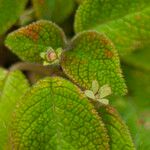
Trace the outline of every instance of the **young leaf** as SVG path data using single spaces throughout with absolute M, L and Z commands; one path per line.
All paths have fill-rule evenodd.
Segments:
M 17 20 L 23 11 L 26 5 L 27 1 L 28 0 L 19 0 L 21 1 L 15 0 L 0 0 L 0 35 L 5 33 Z
M 29 87 L 29 85 L 23 74 L 19 71 L 12 71 L 14 72 L 7 73 L 7 76 L 5 73 L 5 78 L 3 78 L 3 84 L 0 88 L 0 149 L 3 150 L 7 143 L 8 137 L 8 130 L 10 123 L 11 115 L 14 108 L 20 97 L 26 92 Z M 0 72 L 0 76 L 2 76 L 1 71 Z M 0 78 L 0 82 L 2 81 Z
M 100 98 L 103 98 L 108 96 L 112 93 L 111 89 L 107 83 L 106 85 L 104 85 L 100 88 L 99 92 Z
M 103 120 L 106 125 L 110 139 L 110 150 L 122 150 L 120 149 L 129 150 L 135 150 L 133 142 L 127 127 L 125 123 L 122 120 L 120 116 L 116 110 L 112 107 L 107 105 L 108 106 L 104 105 L 106 106 L 102 105 L 98 110 L 99 113 Z
M 88 98 L 95 99 L 95 95 L 94 95 L 93 91 L 87 90 L 86 89 L 85 94 Z
M 99 88 L 99 84 L 97 80 L 94 80 L 92 83 L 92 90 L 94 93 L 95 95 L 97 93 L 100 87 Z
M 69 17 L 74 9 L 74 0 L 64 0 L 66 1 L 62 0 L 32 0 L 34 9 L 36 14 L 37 18 L 42 19 L 51 20 L 58 23 L 62 23 L 63 21 Z
M 23 27 L 8 35 L 8 36 L 5 43 L 6 43 L 7 48 L 8 47 L 23 60 L 25 61 L 36 62 L 42 62 L 42 58 L 40 56 L 41 52 L 46 52 L 49 48 L 50 47 L 54 49 L 54 50 L 61 47 L 62 48 L 64 48 L 65 44 L 65 36 L 63 32 L 58 26 L 51 22 L 42 20 L 43 21 L 38 21 L 29 25 L 25 27 Z
M 99 32 L 104 33 L 109 37 L 116 46 L 117 49 L 121 55 L 123 55 L 130 52 L 138 47 L 141 47 L 146 44 L 149 44 L 150 32 L 149 34 L 150 28 L 149 24 L 150 18 L 150 11 L 149 7 L 150 5 L 150 1 L 148 0 L 121 0 L 123 1 L 117 0 L 109 0 L 105 1 L 99 0 L 85 0 L 80 6 L 77 12 L 75 19 L 75 31 L 78 32 L 83 31 L 89 29 L 94 29 Z
M 109 104 L 109 100 L 107 99 L 103 99 L 105 98 L 101 99 L 97 99 L 97 101 L 105 105 L 108 105 Z
M 20 103 L 16 108 L 14 112 L 14 118 L 12 119 L 11 136 L 11 141 L 14 149 L 28 149 L 29 147 L 34 150 L 41 149 L 64 149 L 68 150 L 73 149 L 88 149 L 95 150 L 99 149 L 104 150 L 109 149 L 108 143 L 108 139 L 104 125 L 95 110 L 93 106 L 80 90 L 80 89 L 67 80 L 57 77 L 50 78 L 48 77 L 38 82 L 31 90 L 27 92 Z
M 63 69 L 66 74 L 67 75 L 76 83 L 80 86 L 85 89 L 91 89 L 91 84 L 93 80 L 97 80 L 99 84 L 99 85 L 103 85 L 108 84 L 111 88 L 113 93 L 117 95 L 122 95 L 126 93 L 126 88 L 120 67 L 120 63 L 119 60 L 118 55 L 112 43 L 108 38 L 103 35 L 93 31 L 87 31 L 89 32 L 85 32 L 81 33 L 74 38 L 71 43 L 71 47 L 68 51 L 64 51 L 62 54 L 61 62 L 60 62 Z

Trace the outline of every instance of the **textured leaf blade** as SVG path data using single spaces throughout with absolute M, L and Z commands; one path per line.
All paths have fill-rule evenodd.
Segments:
M 119 149 L 130 150 L 135 150 L 133 142 L 128 129 L 126 125 L 122 120 L 120 116 L 116 110 L 112 107 L 107 105 L 108 106 L 101 106 L 98 110 L 99 113 L 102 118 L 102 119 L 106 125 L 107 131 L 108 129 L 108 134 L 110 138 L 110 149 L 113 150 Z
M 54 49 L 54 50 L 61 47 L 62 48 L 64 48 L 65 44 L 65 36 L 63 32 L 58 26 L 51 22 L 42 20 L 43 21 L 38 21 L 27 26 L 19 29 L 14 32 L 10 33 L 7 38 L 5 43 L 6 43 L 7 48 L 8 47 L 23 60 L 33 62 L 41 62 L 42 60 L 41 56 L 40 58 L 40 53 L 42 52 L 46 52 L 50 47 Z
M 27 0 L 20 0 L 22 1 L 15 0 L 11 1 L 13 0 L 0 0 L 0 35 L 6 32 L 17 20 L 23 11 L 27 2 Z
M 19 71 L 12 71 L 14 72 L 7 73 L 7 74 L 3 80 L 3 85 L 0 92 L 1 92 L 0 97 L 0 149 L 3 150 L 6 145 L 8 138 L 8 130 L 10 122 L 11 115 L 14 108 L 20 97 L 26 92 L 29 87 L 29 85 L 23 74 Z
M 55 78 L 46 78 L 37 83 L 30 91 L 26 93 L 21 102 L 17 107 L 14 113 L 14 117 L 13 124 L 11 132 L 12 136 L 12 142 L 15 149 L 25 149 L 29 147 L 32 149 L 39 149 L 39 147 L 42 149 L 103 149 L 108 149 L 108 141 L 105 129 L 103 124 L 101 120 L 98 116 L 93 107 L 77 87 L 70 82 L 61 78 Z
M 74 0 L 64 0 L 66 1 L 62 0 L 41 0 L 43 1 L 32 0 L 34 8 L 37 18 L 42 19 L 52 20 L 53 21 L 59 23 L 63 22 L 65 19 L 69 17 L 74 9 Z
M 113 45 L 110 40 L 103 35 L 93 31 L 87 31 L 89 32 L 84 32 L 78 35 L 77 36 L 76 38 L 72 40 L 72 42 L 70 50 L 66 51 L 62 54 L 62 57 L 61 64 L 64 71 L 73 81 L 83 88 L 87 89 L 91 89 L 92 81 L 97 80 L 100 86 L 107 84 L 111 87 L 113 94 L 119 95 L 121 94 L 122 95 L 126 93 L 126 88 L 120 67 L 120 64 L 118 56 L 116 51 Z
M 77 32 L 89 29 L 94 29 L 99 32 L 104 33 L 111 39 L 116 46 L 120 54 L 123 55 L 130 52 L 138 47 L 143 47 L 143 45 L 148 44 L 149 44 L 150 33 L 149 32 L 150 28 L 149 23 L 150 17 L 150 10 L 148 7 L 150 3 L 146 0 L 129 1 L 129 0 L 120 1 L 108 0 L 110 1 L 92 0 L 86 0 L 79 8 L 76 15 L 75 24 L 75 31 Z

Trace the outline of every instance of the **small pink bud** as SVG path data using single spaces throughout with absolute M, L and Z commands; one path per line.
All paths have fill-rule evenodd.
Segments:
M 57 57 L 56 53 L 52 51 L 48 51 L 46 55 L 47 60 L 49 61 L 53 61 L 57 59 Z

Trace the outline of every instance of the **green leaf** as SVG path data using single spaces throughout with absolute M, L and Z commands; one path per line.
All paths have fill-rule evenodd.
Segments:
M 123 56 L 122 59 L 125 63 L 131 65 L 135 67 L 143 70 L 148 71 L 150 72 L 150 53 L 149 49 L 150 49 L 148 45 L 147 47 L 145 47 L 140 49 L 140 48 L 135 51 L 132 53 L 128 55 Z
M 137 136 L 137 132 L 139 132 L 138 129 L 138 116 L 137 112 L 139 112 L 139 109 L 136 110 L 136 107 L 134 101 L 133 103 L 133 98 L 131 97 L 125 96 L 127 97 L 114 97 L 109 100 L 111 100 L 111 104 L 115 107 L 125 122 L 129 128 L 130 131 L 133 138 L 135 144 L 135 139 Z
M 110 150 L 122 150 L 120 149 L 129 150 L 135 150 L 133 142 L 127 127 L 125 123 L 122 120 L 120 116 L 116 110 L 112 107 L 107 105 L 108 106 L 101 106 L 98 110 L 98 111 L 104 122 L 108 131 L 108 134 L 110 138 Z
M 95 95 L 98 91 L 100 87 L 99 88 L 99 84 L 97 80 L 93 80 L 95 81 L 92 81 L 92 90 Z
M 55 21 L 53 22 L 61 23 L 70 16 L 74 9 L 74 0 L 64 0 L 66 1 L 62 0 L 32 0 L 35 11 L 37 18 L 41 19 L 45 19 Z
M 36 62 L 42 62 L 42 58 L 40 57 L 40 53 L 42 52 L 46 52 L 50 47 L 54 49 L 54 50 L 61 47 L 62 48 L 64 48 L 65 44 L 65 36 L 63 32 L 58 26 L 51 22 L 42 20 L 43 21 L 38 21 L 27 26 L 19 29 L 14 32 L 10 33 L 7 38 L 5 43 L 8 48 L 9 48 L 23 60 L 25 61 Z
M 147 129 L 143 127 L 144 128 L 140 128 L 138 134 L 138 136 L 136 136 L 136 142 L 137 150 L 149 150 L 150 146 L 149 138 L 150 132 L 149 126 L 148 128 L 149 129 Z M 148 125 L 150 123 L 149 121 Z M 150 116 L 148 116 L 149 117 L 150 119 Z
M 81 33 L 74 38 L 71 43 L 70 49 L 62 53 L 61 65 L 64 71 L 74 82 L 80 86 L 85 89 L 91 89 L 92 82 L 93 80 L 97 80 L 99 84 L 99 85 L 103 85 L 107 84 L 111 87 L 113 94 L 120 95 L 122 95 L 126 93 L 126 88 L 120 67 L 120 63 L 119 60 L 118 55 L 112 43 L 108 38 L 103 35 L 93 31 L 87 31 L 89 32 L 85 32 Z
M 8 127 L 9 129 L 11 115 L 14 108 L 20 97 L 26 92 L 29 87 L 29 85 L 23 74 L 19 71 L 12 71 L 14 72 L 8 72 L 6 76 L 6 72 L 5 74 L 5 78 L 3 78 L 3 84 L 0 88 L 1 88 L 0 91 L 0 149 L 3 150 L 6 145 L 8 138 Z M 0 76 L 3 76 L 1 72 L 0 70 Z M 0 78 L 0 82 L 2 81 Z
M 4 80 L 7 74 L 7 71 L 4 69 L 0 67 L 0 96 L 1 96 L 3 88 L 4 82 Z
M 148 149 L 150 145 L 149 141 L 149 137 L 150 131 L 149 127 L 150 119 L 149 121 L 150 115 L 149 108 L 148 111 L 143 110 L 141 113 L 139 110 L 139 108 L 135 107 L 136 102 L 135 101 L 134 102 L 132 97 L 120 97 L 118 98 L 116 100 L 116 98 L 112 100 L 113 104 L 117 109 L 128 126 L 132 135 L 135 146 L 137 150 L 144 150 Z
M 7 71 L 5 69 L 0 67 L 0 80 L 3 80 L 5 77 L 7 73 Z
M 75 1 L 79 4 L 83 3 L 84 0 L 77 0 Z
M 78 32 L 83 31 L 89 29 L 93 29 L 99 32 L 104 33 L 109 37 L 116 46 L 117 49 L 121 55 L 123 55 L 130 52 L 138 47 L 141 47 L 146 44 L 149 44 L 150 32 L 149 33 L 150 29 L 149 23 L 150 19 L 150 9 L 148 8 L 150 5 L 150 1 L 148 0 L 121 0 L 123 1 L 117 0 L 109 0 L 105 1 L 99 0 L 85 0 L 80 6 L 77 12 L 75 19 L 75 31 Z
M 11 136 L 11 141 L 14 149 L 28 149 L 29 147 L 33 150 L 42 149 L 54 149 L 69 150 L 88 149 L 95 150 L 99 149 L 104 150 L 108 149 L 108 139 L 104 125 L 95 110 L 93 105 L 89 101 L 80 90 L 80 89 L 67 80 L 57 77 L 52 78 L 48 77 L 40 81 L 28 91 L 22 99 L 14 112 L 14 118 L 12 119 Z
M 133 101 L 135 102 L 138 108 L 138 112 L 139 111 L 143 109 L 146 109 L 146 107 L 149 111 L 150 101 L 150 72 L 148 71 L 146 71 L 142 70 L 127 66 L 123 66 L 125 76 L 127 84 L 129 91 L 129 96 L 131 96 Z
M 5 33 L 14 23 L 15 25 L 15 23 L 23 11 L 26 5 L 27 1 L 28 0 L 19 0 L 21 1 L 15 0 L 0 0 L 0 35 Z

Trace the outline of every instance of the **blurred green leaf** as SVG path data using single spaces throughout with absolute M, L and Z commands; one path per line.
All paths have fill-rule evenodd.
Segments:
M 19 0 L 21 1 L 15 0 L 0 0 L 0 35 L 5 33 L 14 23 L 15 25 L 15 23 L 23 11 L 26 5 L 27 1 L 28 0 Z
M 139 130 L 138 134 L 137 135 L 136 139 L 135 143 L 136 141 L 137 150 L 149 150 L 150 146 L 149 138 L 150 132 L 150 128 L 148 129 L 147 129 L 143 127 L 142 126 Z M 149 116 L 150 118 L 150 115 Z M 149 123 L 150 125 L 150 122 Z
M 123 66 L 123 70 L 124 70 L 125 77 L 129 92 L 129 95 L 135 103 L 137 108 L 138 108 L 138 112 L 139 111 L 143 109 L 149 109 L 150 103 L 150 75 L 149 75 L 150 73 L 146 71 L 134 68 L 135 67 Z
M 122 60 L 127 64 L 131 65 L 132 66 L 138 68 L 142 70 L 149 71 L 150 73 L 150 47 L 148 46 L 145 47 L 140 49 L 140 48 L 135 51 L 132 53 L 128 55 L 123 56 Z
M 74 9 L 74 0 L 32 0 L 36 15 L 38 19 L 42 19 L 51 20 L 58 23 L 61 23 L 70 16 Z
M 150 43 L 150 39 L 149 41 L 150 35 L 150 25 L 149 27 L 150 19 L 150 11 L 149 7 L 150 5 L 150 1 L 148 0 L 122 0 L 124 1 L 116 0 L 109 0 L 105 1 L 99 0 L 85 0 L 79 7 L 76 14 L 75 21 L 75 31 L 78 32 L 83 31 L 89 29 L 93 29 L 99 32 L 104 33 L 110 38 L 115 45 L 120 54 L 123 55 L 129 53 L 139 47 L 143 47 L 143 45 L 146 45 Z
M 79 4 L 83 3 L 84 0 L 77 0 L 75 1 Z
M 112 99 L 111 100 L 112 103 L 117 109 L 128 126 L 132 136 L 137 150 L 144 150 L 149 149 L 150 143 L 149 143 L 150 125 L 150 119 L 149 121 L 150 116 L 150 112 L 149 110 L 147 111 L 143 110 L 142 112 L 138 110 L 140 109 L 136 107 L 136 102 L 135 100 L 134 102 L 132 97 L 125 96 L 127 97 L 122 97 L 116 98 L 116 97 Z
M 69 50 L 63 52 L 62 54 L 62 58 L 60 63 L 62 67 L 64 72 L 77 84 L 83 88 L 86 89 L 91 89 L 92 81 L 97 80 L 100 86 L 107 84 L 111 87 L 113 94 L 123 95 L 127 92 L 126 88 L 120 67 L 120 64 L 117 52 L 112 43 L 108 38 L 103 35 L 93 31 L 87 31 L 89 32 L 84 32 L 78 35 L 71 41 L 71 45 Z
M 125 97 L 115 97 L 111 98 L 113 97 L 110 98 L 111 102 L 111 105 L 115 107 L 127 125 L 128 126 L 132 136 L 135 141 L 135 137 L 137 136 L 138 129 L 137 125 L 138 121 L 138 117 L 136 105 L 135 104 L 132 100 L 132 98 L 130 98 L 127 96 Z
M 22 95 L 26 92 L 29 87 L 29 85 L 23 74 L 19 71 L 8 72 L 7 75 L 5 71 L 4 70 L 3 74 L 0 68 L 0 84 L 3 80 L 3 86 L 1 83 L 0 88 L 0 149 L 3 150 L 4 150 L 8 139 L 8 130 L 10 123 L 11 115 L 16 104 L 19 100 Z M 5 77 L 2 81 L 2 77 L 3 75 L 3 78 L 5 74 Z
M 64 33 L 58 26 L 51 22 L 42 20 L 43 21 L 38 21 L 29 25 L 25 27 L 23 27 L 11 33 L 7 36 L 5 44 L 9 48 L 23 60 L 25 61 L 36 62 L 42 62 L 42 58 L 40 57 L 40 53 L 42 52 L 46 52 L 50 47 L 54 49 L 54 50 L 60 48 L 64 48 L 65 44 L 66 41 Z
M 14 112 L 14 117 L 12 120 L 11 134 L 12 136 L 11 141 L 14 149 L 24 149 L 29 148 L 34 150 L 39 149 L 67 149 L 65 150 L 88 149 L 95 150 L 99 149 L 104 150 L 108 149 L 108 139 L 104 125 L 95 110 L 93 105 L 89 103 L 88 99 L 84 95 L 80 90 L 80 89 L 67 80 L 57 77 L 49 78 L 49 77 L 40 81 L 27 92 L 20 102 L 20 103 L 16 108 Z

